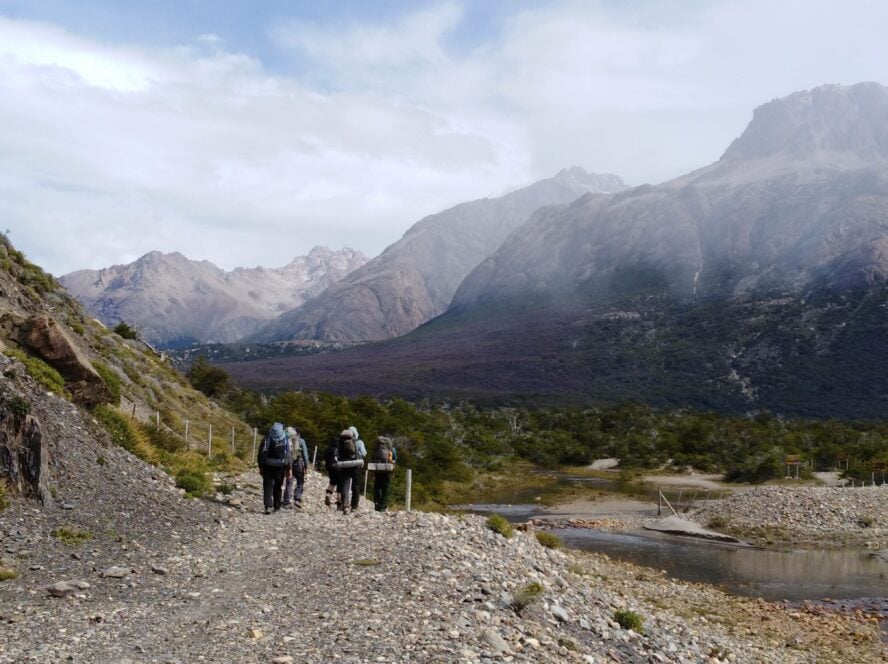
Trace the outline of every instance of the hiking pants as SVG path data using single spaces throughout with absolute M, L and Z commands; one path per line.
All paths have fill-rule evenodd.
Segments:
M 392 477 L 394 472 L 376 472 L 374 475 L 374 487 L 373 494 L 374 506 L 376 511 L 386 511 L 388 506 Z
M 281 509 L 282 497 L 284 479 L 286 472 L 286 468 L 280 467 L 270 467 L 266 466 L 261 468 L 260 472 L 263 479 L 263 500 L 265 508 Z
M 348 499 L 347 495 L 349 488 L 349 483 L 351 483 L 351 496 L 350 505 L 353 509 L 357 508 L 360 495 L 360 491 L 357 480 L 358 470 L 362 473 L 364 469 L 357 467 L 351 468 L 342 468 L 338 469 L 338 492 L 340 495 L 340 503 L 341 507 L 347 506 L 346 500 Z
M 306 472 L 304 468 L 299 473 L 297 466 L 294 465 L 293 472 L 293 477 L 288 480 L 292 497 L 297 503 L 301 502 L 305 484 Z M 295 494 L 292 493 L 292 490 L 294 481 L 295 479 Z

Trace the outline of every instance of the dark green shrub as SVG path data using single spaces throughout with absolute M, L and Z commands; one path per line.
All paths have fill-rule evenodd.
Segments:
M 134 340 L 138 338 L 139 334 L 139 330 L 123 321 L 120 321 L 113 329 L 114 332 L 124 339 Z
M 183 469 L 178 472 L 175 478 L 176 486 L 185 490 L 186 494 L 192 497 L 201 497 L 206 495 L 212 491 L 213 487 L 212 482 L 205 472 Z
M 644 619 L 638 613 L 627 610 L 619 610 L 614 613 L 614 620 L 622 627 L 620 628 L 631 630 L 639 634 L 644 634 L 643 623 Z
M 17 395 L 15 395 L 5 399 L 2 403 L 3 408 L 12 414 L 15 422 L 20 425 L 26 416 L 30 413 L 31 405 L 29 401 L 22 397 Z
M 5 480 L 0 479 L 0 510 L 5 509 L 8 505 L 8 501 L 6 495 L 7 490 Z
M 498 514 L 491 514 L 488 518 L 486 522 L 488 528 L 508 539 L 514 535 L 514 530 L 508 521 L 502 516 Z
M 93 534 L 88 531 L 79 531 L 73 528 L 63 527 L 55 530 L 51 531 L 51 535 L 57 538 L 69 546 L 78 546 L 84 542 L 93 539 Z

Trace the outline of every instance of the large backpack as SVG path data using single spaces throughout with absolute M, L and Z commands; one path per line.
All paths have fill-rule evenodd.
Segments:
M 264 466 L 277 466 L 281 467 L 290 465 L 291 458 L 290 442 L 282 424 L 277 421 L 269 431 L 263 443 Z
M 374 452 L 373 461 L 377 463 L 393 463 L 393 444 L 391 438 L 380 436 L 377 440 L 377 445 Z
M 357 450 L 355 441 L 351 432 L 344 431 L 340 436 L 338 444 L 337 455 L 339 461 L 353 460 L 357 458 Z

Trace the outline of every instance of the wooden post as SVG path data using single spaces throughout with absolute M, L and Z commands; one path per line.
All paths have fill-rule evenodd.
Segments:
M 681 501 L 683 490 L 684 489 L 680 489 L 677 501 L 677 504 L 676 509 L 680 511 L 681 509 Z
M 185 433 L 184 435 L 186 443 L 188 442 L 189 438 L 189 421 L 187 418 L 185 421 Z
M 131 418 L 134 419 L 135 419 L 136 409 L 136 404 L 134 401 L 133 404 Z
M 208 457 L 212 457 L 212 424 L 209 424 L 208 437 Z
M 668 500 L 662 492 L 661 490 L 658 490 L 659 497 L 669 508 L 675 516 L 679 515 L 669 502 Z
M 407 469 L 406 474 L 406 492 L 405 501 L 406 511 L 411 511 L 411 501 L 412 479 L 412 469 Z
M 155 422 L 157 427 L 159 428 L 160 426 L 160 418 L 159 411 L 155 411 Z
M 658 513 L 657 511 L 658 517 L 662 515 L 662 492 L 658 490 Z
M 231 453 L 233 454 L 235 450 L 235 435 L 234 426 L 232 426 L 231 429 Z

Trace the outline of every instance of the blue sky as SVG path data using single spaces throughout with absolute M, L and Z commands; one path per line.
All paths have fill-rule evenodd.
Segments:
M 175 251 L 225 267 L 284 264 L 316 245 L 349 246 L 374 256 L 422 217 L 466 200 L 504 193 L 573 165 L 619 175 L 631 184 L 663 181 L 715 161 L 749 121 L 754 107 L 773 98 L 826 83 L 883 82 L 888 70 L 888 4 L 880 0 L 781 0 L 642 1 L 508 0 L 417 2 L 228 1 L 190 0 L 149 2 L 0 0 L 0 223 L 20 250 L 54 274 L 129 262 L 150 250 Z

